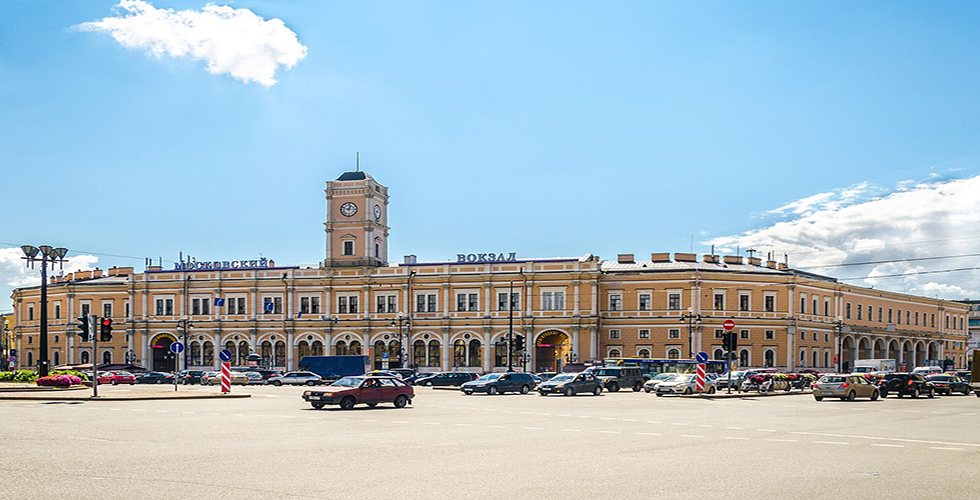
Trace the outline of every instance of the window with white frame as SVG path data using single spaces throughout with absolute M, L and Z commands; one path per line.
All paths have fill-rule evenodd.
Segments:
M 800 309 L 799 313 L 801 314 L 805 314 L 806 312 L 806 298 L 807 300 L 806 294 L 801 294 L 800 299 Z
M 55 303 L 54 306 L 54 319 L 60 319 L 61 317 L 61 304 L 59 303 Z M 60 364 L 61 363 L 56 363 L 56 365 Z
M 457 305 L 456 312 L 479 311 L 479 293 L 456 293 Z
M 338 314 L 352 314 L 358 312 L 359 300 L 358 295 L 338 295 Z
M 772 340 L 775 338 L 775 334 L 774 330 L 765 330 L 764 335 L 765 333 L 765 339 L 768 340 Z
M 34 306 L 32 305 L 28 305 L 28 321 L 33 321 L 34 319 Z
M 746 329 L 742 329 L 741 331 L 740 329 L 740 338 L 743 339 L 749 339 L 750 337 L 750 330 Z
M 638 307 L 640 311 L 647 311 L 651 310 L 652 306 L 652 302 L 651 301 L 652 297 L 650 293 L 640 293 L 638 297 Z
M 542 310 L 548 311 L 555 310 L 564 310 L 565 295 L 565 291 L 554 291 L 546 290 L 542 292 Z
M 211 303 L 210 298 L 206 297 L 193 297 L 191 300 L 191 315 L 209 315 Z
M 83 317 L 88 317 L 91 313 L 91 304 L 89 301 L 85 301 L 80 303 L 80 307 L 81 313 Z
M 113 318 L 113 306 L 112 302 L 103 302 L 102 307 L 103 305 L 102 318 Z
M 639 348 L 637 352 L 637 357 L 638 357 L 642 359 L 646 359 L 650 358 L 650 350 L 645 348 Z
M 668 338 L 671 339 L 679 339 L 680 337 L 680 330 L 678 329 L 669 329 L 668 332 Z
M 246 297 L 229 297 L 226 301 L 226 314 L 231 315 L 242 315 L 247 314 L 246 303 Z
M 830 316 L 830 303 L 829 299 L 825 299 L 824 302 L 823 316 Z
M 750 311 L 750 294 L 746 292 L 739 292 L 739 311 Z
M 497 297 L 497 311 L 509 311 L 508 306 L 508 296 L 510 296 L 510 307 L 515 311 L 520 311 L 520 292 L 516 291 L 511 295 L 509 291 L 505 292 L 498 292 Z
M 397 313 L 397 295 L 376 295 L 376 313 Z
M 350 240 L 345 240 L 347 241 L 343 241 L 343 255 L 347 256 L 354 255 L 354 241 Z
M 155 298 L 155 310 L 157 316 L 168 316 L 173 315 L 174 311 L 173 304 L 174 306 L 174 300 L 171 298 Z
M 667 358 L 670 359 L 680 359 L 680 349 L 676 348 L 668 348 L 667 353 Z
M 714 332 L 714 338 L 719 339 L 723 338 L 724 336 L 724 330 L 722 329 L 715 329 Z
M 609 295 L 609 311 L 622 311 L 622 293 L 613 293 Z
M 725 296 L 724 292 L 714 292 L 713 297 L 713 307 L 715 311 L 720 311 L 725 309 Z
M 263 314 L 282 314 L 282 296 L 268 296 L 263 298 Z
M 775 312 L 776 306 L 776 296 L 774 293 L 770 292 L 764 295 L 764 312 Z
M 130 303 L 131 302 L 128 301 L 124 302 L 124 317 L 129 318 L 130 316 L 131 309 L 130 308 Z
M 437 294 L 435 293 L 416 294 L 416 312 L 436 312 L 437 304 Z
M 678 292 L 669 292 L 668 295 L 668 310 L 681 310 L 681 294 Z
M 851 319 L 852 309 L 851 302 L 850 304 L 849 302 L 845 304 L 845 318 L 847 319 Z
M 639 329 L 638 334 L 638 338 L 641 339 L 649 339 L 650 337 L 650 330 L 648 329 Z
M 613 329 L 609 330 L 609 339 L 614 340 L 620 339 L 621 337 L 621 331 L 618 329 Z

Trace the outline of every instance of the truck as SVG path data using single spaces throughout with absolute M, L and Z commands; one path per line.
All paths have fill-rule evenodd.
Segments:
M 336 355 L 334 356 L 305 356 L 300 359 L 298 366 L 300 371 L 308 371 L 319 375 L 324 383 L 330 383 L 346 376 L 356 376 L 365 374 L 369 359 L 368 356 L 358 355 Z
M 897 367 L 895 359 L 863 359 L 854 361 L 854 373 L 887 372 L 895 372 Z

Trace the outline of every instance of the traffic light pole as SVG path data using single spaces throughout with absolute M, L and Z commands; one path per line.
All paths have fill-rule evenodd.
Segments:
M 98 342 L 100 333 L 97 327 L 99 324 L 95 315 L 90 315 L 87 319 L 89 327 L 88 329 L 92 338 L 93 346 L 93 354 L 92 358 L 93 370 L 93 397 L 98 397 Z

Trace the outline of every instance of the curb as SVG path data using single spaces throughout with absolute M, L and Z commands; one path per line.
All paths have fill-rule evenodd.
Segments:
M 184 395 L 177 396 L 167 395 L 123 396 L 63 396 L 34 394 L 22 396 L 0 395 L 0 400 L 15 401 L 19 400 L 24 401 L 135 401 L 158 400 L 176 400 L 199 399 L 231 399 L 250 398 L 252 394 L 233 393 L 235 394 L 216 394 Z
M 58 392 L 82 390 L 89 389 L 89 388 L 82 385 L 75 385 L 67 388 L 35 386 L 19 387 L 0 387 L 0 393 L 10 393 L 33 392 Z
M 712 395 L 704 394 L 680 395 L 681 398 L 710 399 L 739 399 L 765 397 L 786 396 L 812 395 L 811 391 L 802 392 L 800 391 L 778 391 L 780 392 L 752 393 L 746 392 L 742 393 L 734 392 L 730 394 L 718 392 Z

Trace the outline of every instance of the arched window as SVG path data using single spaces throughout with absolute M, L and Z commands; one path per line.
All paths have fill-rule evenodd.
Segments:
M 716 360 L 723 360 L 725 356 L 724 357 L 724 353 L 722 349 L 715 349 L 713 359 Z
M 103 352 L 102 357 L 102 364 L 111 364 L 112 362 L 112 352 L 107 350 Z
M 201 365 L 201 346 L 200 342 L 195 341 L 191 343 L 190 350 L 190 361 L 191 365 L 197 366 Z
M 482 366 L 482 345 L 479 340 L 475 339 L 471 339 L 469 343 L 468 356 L 468 366 L 473 367 L 478 367 Z
M 819 363 L 818 351 L 814 350 L 812 353 L 812 362 L 811 367 L 817 367 Z
M 298 345 L 298 354 L 300 361 L 302 358 L 310 355 L 311 351 L 310 347 L 307 341 L 303 340 Z
M 739 354 L 739 367 L 746 367 L 750 366 L 750 358 L 748 349 L 742 349 Z
M 273 350 L 272 343 L 268 340 L 261 342 L 260 349 L 260 355 L 262 359 L 262 365 L 266 367 L 272 366 L 273 356 Z
M 617 358 L 622 357 L 622 352 L 618 349 L 611 349 L 609 352 L 609 356 L 607 357 Z
M 416 366 L 425 366 L 426 352 L 426 348 L 425 341 L 420 339 L 413 342 L 412 359 L 412 363 Z
M 213 366 L 214 362 L 214 344 L 210 341 L 205 341 L 203 345 L 202 351 L 203 361 L 203 365 L 209 366 Z
M 437 340 L 432 340 L 429 342 L 428 357 L 428 361 L 427 366 L 432 367 L 441 367 L 441 346 Z
M 453 344 L 453 367 L 466 366 L 466 345 L 465 341 L 461 339 L 457 339 Z
M 324 347 L 322 341 L 316 340 L 312 343 L 311 350 L 311 355 L 316 356 L 324 356 Z
M 385 344 L 383 340 L 378 340 L 374 343 L 373 350 L 373 356 L 375 369 L 380 369 L 384 351 L 385 353 Z
M 494 345 L 494 367 L 502 367 L 507 366 L 507 345 L 506 338 L 507 337 L 503 336 L 498 339 Z
M 829 367 L 830 363 L 830 355 L 829 351 L 825 351 L 824 354 L 824 358 L 823 367 Z
M 60 352 L 58 351 L 54 351 L 53 356 L 53 365 L 56 366 L 60 365 Z
M 802 367 L 806 366 L 806 359 L 807 361 L 806 351 L 802 350 L 800 352 L 800 366 Z
M 34 357 L 33 352 L 28 351 L 30 352 L 27 352 L 27 361 L 26 366 L 30 367 L 34 365 Z
M 85 364 L 90 362 L 90 355 L 88 351 L 81 351 L 80 354 L 80 363 Z
M 650 351 L 647 349 L 641 349 L 637 351 L 637 356 L 640 358 L 646 359 L 650 358 Z
M 247 358 L 250 353 L 250 344 L 246 341 L 240 341 L 239 346 L 238 361 L 240 365 L 246 365 Z
M 336 343 L 335 348 L 335 354 L 338 355 L 347 355 L 347 345 L 345 341 L 341 340 Z
M 775 361 L 775 353 L 772 349 L 767 349 L 764 354 L 764 359 L 765 367 L 773 367 L 775 364 L 774 359 Z
M 230 366 L 237 366 L 236 356 L 237 348 L 236 350 L 234 342 L 229 340 L 225 345 L 225 349 L 231 353 Z
M 389 342 L 388 346 L 389 362 L 394 363 L 400 363 L 401 359 L 400 352 L 400 342 L 397 340 L 393 340 Z
M 357 340 L 352 340 L 349 344 L 347 351 L 348 355 L 362 355 L 362 347 L 361 343 Z

